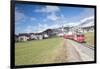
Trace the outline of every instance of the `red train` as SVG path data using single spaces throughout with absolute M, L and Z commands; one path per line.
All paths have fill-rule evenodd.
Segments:
M 66 39 L 69 39 L 74 40 L 81 43 L 84 42 L 85 38 L 84 34 L 75 34 L 71 35 L 64 35 L 65 40 Z

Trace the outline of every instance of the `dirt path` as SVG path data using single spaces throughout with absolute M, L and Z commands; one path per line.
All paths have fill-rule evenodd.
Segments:
M 62 46 L 58 49 L 55 60 L 53 60 L 57 63 L 61 63 L 72 62 L 78 62 L 82 61 L 82 60 L 79 53 L 74 47 L 75 46 L 72 46 L 70 42 L 65 39 L 62 39 L 62 45 L 61 43 Z
M 57 57 L 53 60 L 57 63 L 66 63 L 67 61 L 67 56 L 68 58 L 66 47 L 66 43 L 64 39 L 62 39 L 61 46 L 57 49 L 56 53 L 57 51 L 56 56 Z
M 69 62 L 78 62 L 82 61 L 82 58 L 81 58 L 79 53 L 70 42 L 67 41 L 69 40 L 65 40 L 66 44 L 66 49 L 68 57 L 67 60 Z

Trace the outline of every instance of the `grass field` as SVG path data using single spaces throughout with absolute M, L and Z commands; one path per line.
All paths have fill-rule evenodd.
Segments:
M 62 40 L 62 38 L 52 38 L 48 39 L 40 40 L 35 40 L 31 41 L 21 42 L 15 43 L 15 65 L 28 65 L 32 64 L 30 65 L 35 64 L 44 64 L 47 63 L 45 64 L 50 63 L 54 63 L 55 61 L 54 60 L 56 57 L 58 53 L 57 53 L 61 46 Z
M 40 40 L 36 40 L 23 42 L 16 42 L 15 45 L 15 65 L 26 65 L 41 64 L 45 64 L 56 63 L 65 62 L 66 57 L 64 56 L 66 56 L 65 53 L 63 46 L 63 38 L 57 37 L 56 38 L 52 38 Z M 85 33 L 85 40 L 87 44 L 94 45 L 94 33 L 92 32 L 87 32 L 89 33 Z
M 85 39 L 86 43 L 90 45 L 94 45 L 94 32 L 87 32 L 89 33 L 85 33 Z

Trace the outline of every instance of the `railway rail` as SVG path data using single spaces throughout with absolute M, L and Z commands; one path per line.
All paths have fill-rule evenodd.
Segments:
M 83 45 L 93 50 L 94 50 L 94 46 L 93 45 L 85 44 L 87 43 L 82 43 Z

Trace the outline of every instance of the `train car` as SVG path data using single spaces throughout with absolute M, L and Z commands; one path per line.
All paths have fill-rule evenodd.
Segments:
M 84 42 L 85 38 L 83 34 L 76 34 L 78 35 L 74 35 L 73 39 L 76 41 L 81 43 Z
M 73 35 L 64 35 L 64 38 L 67 39 L 73 39 Z
M 71 33 L 70 35 L 66 35 L 62 36 L 66 39 L 69 39 L 74 40 L 81 43 L 84 42 L 85 38 L 84 34 L 74 34 L 72 35 Z
M 65 33 L 64 36 L 65 39 L 73 39 L 73 33 L 71 32 L 67 32 L 69 33 Z

